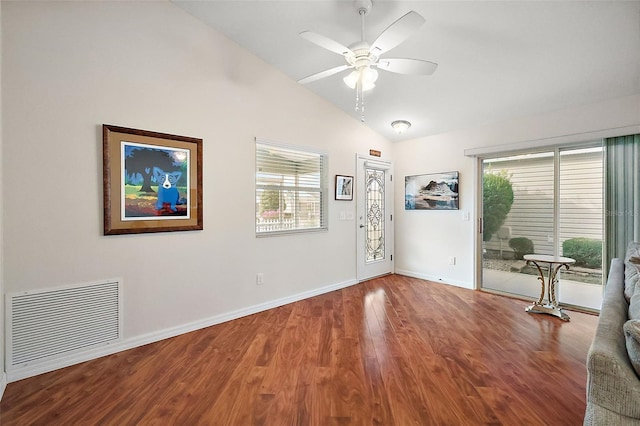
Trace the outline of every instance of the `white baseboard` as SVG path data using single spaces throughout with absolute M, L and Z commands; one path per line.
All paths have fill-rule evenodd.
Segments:
M 357 284 L 357 280 L 353 279 L 278 299 L 218 315 L 201 320 L 123 340 L 107 344 L 87 350 L 44 362 L 35 363 L 10 369 L 1 377 L 0 385 L 9 383 L 101 357 L 148 344 L 239 318 L 333 291 L 348 287 Z M 5 389 L 1 386 L 0 391 Z
M 473 289 L 474 288 L 472 283 L 467 282 L 448 279 L 444 279 L 440 277 L 435 276 L 407 270 L 395 268 L 395 273 L 399 275 L 403 275 L 415 278 L 446 284 L 469 289 Z

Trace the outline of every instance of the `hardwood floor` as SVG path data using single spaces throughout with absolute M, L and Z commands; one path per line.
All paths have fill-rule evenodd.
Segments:
M 9 384 L 0 406 L 1 425 L 130 425 L 134 424 L 281 425 L 581 425 L 585 407 L 585 358 L 598 321 L 596 316 L 570 311 L 571 322 L 564 322 L 555 317 L 524 313 L 527 302 L 396 275 L 392 275 L 149 345 Z

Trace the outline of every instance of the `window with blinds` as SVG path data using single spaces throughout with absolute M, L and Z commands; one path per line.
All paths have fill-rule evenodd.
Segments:
M 328 157 L 326 153 L 306 148 L 293 148 L 256 139 L 256 234 L 260 236 L 286 233 L 327 230 L 327 181 Z

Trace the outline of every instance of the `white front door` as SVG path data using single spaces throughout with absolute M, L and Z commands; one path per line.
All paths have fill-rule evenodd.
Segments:
M 357 242 L 357 278 L 359 282 L 378 276 L 393 273 L 393 226 L 392 222 L 393 212 L 393 187 L 392 176 L 393 170 L 391 162 L 383 161 L 376 157 L 362 156 L 357 156 L 356 200 L 357 214 L 356 220 Z

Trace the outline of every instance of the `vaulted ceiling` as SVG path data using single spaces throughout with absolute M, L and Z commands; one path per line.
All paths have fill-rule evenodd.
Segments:
M 438 68 L 432 76 L 402 75 L 381 71 L 375 89 L 365 92 L 365 125 L 394 141 L 486 125 L 502 121 L 640 93 L 640 1 L 384 1 L 374 1 L 373 8 L 365 18 L 365 39 L 371 42 L 394 21 L 412 9 L 427 19 L 418 31 L 384 56 L 422 59 L 439 63 Z M 280 70 L 296 81 L 311 74 L 345 64 L 344 58 L 301 38 L 298 33 L 307 30 L 324 35 L 346 46 L 360 40 L 360 18 L 351 0 L 250 1 L 244 0 L 224 0 L 206 1 L 172 0 L 175 4 Z M 348 70 L 305 85 L 306 87 L 355 118 L 360 120 L 360 113 L 355 111 L 355 91 L 347 87 L 342 80 Z M 398 119 L 410 120 L 412 127 L 399 136 L 389 124 Z

